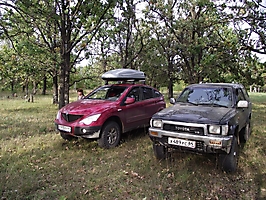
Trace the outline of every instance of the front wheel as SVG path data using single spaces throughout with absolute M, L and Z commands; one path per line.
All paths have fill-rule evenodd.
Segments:
M 168 148 L 162 145 L 155 143 L 153 143 L 153 148 L 155 157 L 159 160 L 163 160 L 167 158 L 167 156 Z
M 237 139 L 234 135 L 233 139 L 230 152 L 229 154 L 220 154 L 218 160 L 220 166 L 222 170 L 224 170 L 226 172 L 235 172 L 237 168 L 237 163 L 239 151 L 238 150 L 238 146 Z
M 119 142 L 120 142 L 121 134 L 121 130 L 119 125 L 115 122 L 109 122 L 103 127 L 102 132 L 100 138 L 98 140 L 98 145 L 103 148 L 112 148 L 118 146 Z

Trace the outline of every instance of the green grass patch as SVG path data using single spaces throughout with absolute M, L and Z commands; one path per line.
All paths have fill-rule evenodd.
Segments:
M 216 156 L 208 155 L 198 155 L 175 152 L 168 160 L 160 162 L 154 158 L 151 141 L 146 133 L 142 130 L 137 130 L 123 135 L 121 145 L 116 148 L 107 150 L 99 148 L 96 142 L 83 139 L 69 142 L 63 140 L 54 129 L 54 120 L 57 110 L 57 105 L 51 105 L 51 96 L 35 96 L 34 103 L 29 103 L 20 98 L 10 99 L 4 98 L 0 100 L 0 111 L 1 115 L 0 122 L 0 190 L 2 199 L 57 199 L 62 200 L 71 199 L 151 199 L 155 200 L 174 199 L 266 199 L 266 141 L 265 137 L 266 131 L 266 94 L 260 93 L 256 94 L 252 93 L 253 108 L 252 125 L 253 131 L 250 139 L 240 154 L 238 171 L 234 174 L 226 174 L 217 169 Z

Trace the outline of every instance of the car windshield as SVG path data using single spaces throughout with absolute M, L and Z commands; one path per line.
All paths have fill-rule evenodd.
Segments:
M 128 87 L 122 86 L 115 86 L 111 85 L 113 86 L 103 86 L 99 88 L 98 88 L 84 98 L 85 99 L 98 99 L 105 100 L 116 101 L 121 95 L 125 90 Z
M 177 102 L 190 103 L 188 104 L 199 105 L 208 105 L 224 107 L 232 107 L 233 103 L 232 102 L 232 89 L 228 87 L 207 87 L 209 88 L 203 87 L 196 87 L 194 88 L 189 88 L 185 89 L 179 97 L 178 96 Z

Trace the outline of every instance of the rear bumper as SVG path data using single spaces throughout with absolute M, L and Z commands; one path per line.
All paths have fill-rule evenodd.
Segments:
M 221 136 L 205 135 L 203 136 L 184 133 L 179 133 L 175 132 L 167 131 L 161 129 L 150 127 L 149 130 L 149 135 L 151 140 L 156 143 L 160 143 L 162 145 L 178 149 L 192 151 L 202 153 L 229 153 L 230 151 L 233 137 L 232 135 L 228 136 Z M 182 146 L 169 144 L 168 139 L 169 137 L 184 140 L 196 142 L 195 148 L 191 148 Z

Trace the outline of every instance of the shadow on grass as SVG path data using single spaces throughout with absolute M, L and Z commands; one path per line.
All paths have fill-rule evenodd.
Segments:
M 138 138 L 144 137 L 148 137 L 148 128 L 140 128 L 133 130 L 122 134 L 121 136 L 121 140 L 120 144 L 133 140 L 137 139 Z
M 137 139 L 137 138 L 148 137 L 147 134 L 147 128 L 140 128 L 122 134 L 121 137 L 120 143 L 119 145 L 126 143 L 130 141 L 133 141 Z M 74 138 L 73 140 L 69 141 L 62 139 L 62 146 L 69 144 L 72 144 L 74 148 L 74 146 L 78 146 L 83 145 L 89 143 L 93 144 L 96 148 L 98 146 L 97 143 L 97 139 L 93 139 L 79 138 Z M 59 136 L 60 138 L 60 133 Z

